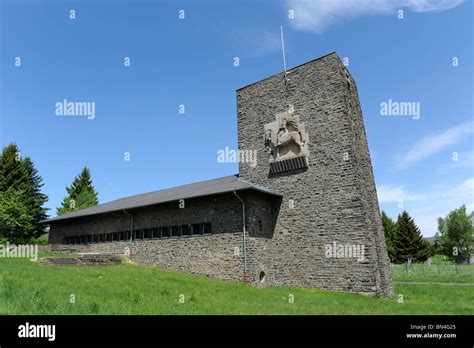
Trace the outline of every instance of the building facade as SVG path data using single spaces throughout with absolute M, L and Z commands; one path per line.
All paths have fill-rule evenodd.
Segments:
M 237 90 L 238 143 L 240 153 L 256 152 L 256 162 L 240 162 L 238 175 L 122 199 L 48 220 L 52 248 L 67 245 L 81 251 L 108 252 L 123 252 L 130 249 L 134 261 L 163 268 L 176 269 L 232 281 L 247 281 L 257 286 L 286 285 L 360 293 L 369 295 L 390 296 L 393 292 L 390 270 L 366 135 L 355 82 L 337 55 L 332 53 Z

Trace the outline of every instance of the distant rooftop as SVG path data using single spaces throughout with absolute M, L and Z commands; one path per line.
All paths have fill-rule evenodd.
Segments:
M 109 202 L 56 217 L 42 221 L 45 223 L 99 214 L 112 212 L 141 207 L 183 199 L 188 199 L 235 191 L 250 190 L 254 190 L 275 196 L 282 197 L 280 193 L 256 184 L 251 183 L 235 175 L 218 178 L 175 187 L 147 193 L 126 197 Z

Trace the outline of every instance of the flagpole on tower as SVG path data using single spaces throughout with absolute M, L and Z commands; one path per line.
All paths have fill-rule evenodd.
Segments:
M 283 28 L 284 27 L 280 26 L 281 37 L 282 51 L 283 63 L 284 69 L 285 75 L 284 73 L 285 79 L 285 85 L 289 80 L 287 77 L 286 59 L 285 54 L 285 48 L 284 41 Z

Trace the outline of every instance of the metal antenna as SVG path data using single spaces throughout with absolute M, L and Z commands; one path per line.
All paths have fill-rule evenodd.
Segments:
M 281 38 L 282 48 L 282 52 L 283 62 L 285 74 L 284 73 L 285 79 L 285 85 L 289 80 L 287 77 L 286 59 L 285 56 L 285 48 L 284 41 L 283 28 L 284 27 L 280 26 Z

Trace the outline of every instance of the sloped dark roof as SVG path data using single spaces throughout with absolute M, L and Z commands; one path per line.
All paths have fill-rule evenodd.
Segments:
M 274 196 L 283 197 L 280 193 L 259 185 L 254 184 L 235 175 L 218 178 L 180 186 L 142 194 L 126 197 L 92 207 L 42 221 L 46 223 L 80 217 L 105 213 L 141 207 L 182 199 L 186 199 L 199 197 L 235 191 L 248 190 L 256 190 Z

